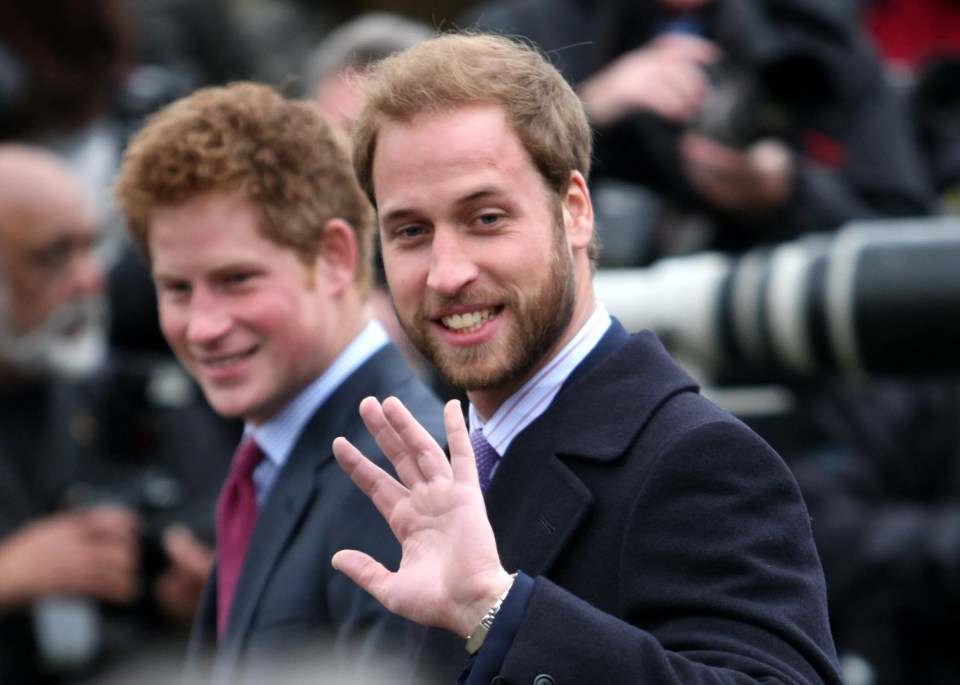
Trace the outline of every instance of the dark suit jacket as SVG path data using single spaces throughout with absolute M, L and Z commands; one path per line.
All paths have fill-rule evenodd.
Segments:
M 616 322 L 589 357 L 577 368 L 549 409 L 513 440 L 485 497 L 504 567 L 534 576 L 532 595 L 499 669 L 500 683 L 673 683 L 738 682 L 839 683 L 836 659 L 827 620 L 825 586 L 806 511 L 794 479 L 779 456 L 757 434 L 698 394 L 696 384 L 673 362 L 651 332 L 629 337 Z M 454 683 L 466 660 L 462 638 L 436 629 L 427 631 L 418 660 L 419 682 Z
M 335 653 L 349 666 L 378 664 L 380 659 L 389 660 L 406 626 L 348 578 L 331 567 L 333 553 L 344 548 L 363 550 L 393 569 L 399 561 L 399 546 L 380 513 L 335 463 L 331 446 L 335 437 L 345 436 L 370 458 L 390 468 L 360 418 L 357 407 L 365 396 L 397 396 L 437 439 L 443 442 L 442 404 L 411 371 L 395 347 L 389 344 L 366 362 L 339 387 L 309 421 L 279 475 L 259 515 L 235 593 L 231 614 L 223 640 L 217 646 L 215 572 L 205 589 L 188 652 L 188 682 L 207 682 L 211 658 L 213 680 L 218 683 L 287 682 L 292 668 L 334 670 L 328 658 Z

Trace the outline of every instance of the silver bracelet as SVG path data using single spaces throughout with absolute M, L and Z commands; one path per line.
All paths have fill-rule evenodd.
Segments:
M 481 647 L 498 613 L 503 602 L 506 598 L 511 589 L 517 573 L 514 573 L 510 576 L 511 582 L 489 610 L 485 613 L 467 639 L 465 645 L 466 652 L 471 655 L 475 654 Z

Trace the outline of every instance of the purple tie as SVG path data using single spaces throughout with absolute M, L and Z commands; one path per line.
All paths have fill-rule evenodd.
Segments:
M 482 427 L 471 432 L 470 437 L 471 444 L 474 452 L 479 478 L 481 490 L 485 491 L 489 485 L 493 468 L 501 457 L 483 436 Z
M 217 503 L 216 516 L 217 580 L 218 635 L 223 636 L 231 603 L 250 536 L 256 523 L 257 507 L 255 491 L 252 479 L 253 471 L 263 458 L 263 454 L 253 437 L 243 440 L 236 450 L 227 479 L 222 489 Z

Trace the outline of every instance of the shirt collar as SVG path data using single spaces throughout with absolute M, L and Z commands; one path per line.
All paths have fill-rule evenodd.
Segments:
M 341 352 L 321 375 L 305 388 L 282 410 L 270 420 L 256 427 L 249 424 L 245 426 L 244 436 L 253 435 L 267 458 L 279 468 L 284 464 L 308 421 L 336 389 L 358 368 L 389 342 L 389 337 L 381 323 L 373 319 Z
M 611 317 L 602 303 L 597 302 L 594 311 L 569 342 L 520 388 L 503 402 L 485 424 L 471 403 L 468 410 L 470 431 L 482 426 L 487 441 L 500 455 L 504 455 L 515 436 L 546 411 L 567 378 L 599 342 L 611 324 Z

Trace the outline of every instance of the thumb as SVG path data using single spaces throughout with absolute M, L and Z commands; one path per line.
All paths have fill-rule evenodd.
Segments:
M 334 569 L 343 573 L 355 583 L 370 594 L 382 604 L 386 605 L 386 591 L 390 576 L 390 571 L 380 563 L 365 553 L 354 550 L 340 550 L 332 558 L 332 565 Z
M 175 566 L 179 567 L 195 575 L 205 575 L 209 572 L 212 562 L 213 552 L 209 545 L 199 540 L 190 529 L 182 525 L 172 525 L 163 532 L 163 541 L 165 550 Z

